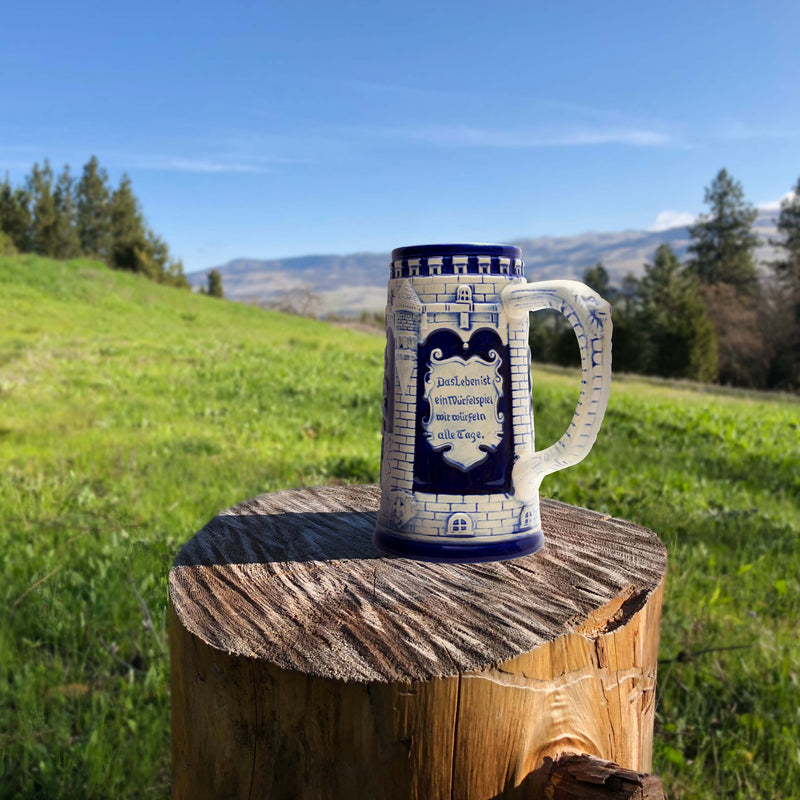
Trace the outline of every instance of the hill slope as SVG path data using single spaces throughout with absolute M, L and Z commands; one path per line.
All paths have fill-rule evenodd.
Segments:
M 0 793 L 0 797 L 166 798 L 169 793 L 169 693 L 166 633 L 167 575 L 178 547 L 220 509 L 266 490 L 341 481 L 377 481 L 384 339 L 168 288 L 88 262 L 61 263 L 26 257 L 0 259 L 0 288 L 4 301 L 0 341 Z M 658 531 L 669 550 L 670 566 L 662 632 L 663 667 L 659 676 L 655 769 L 665 777 L 672 797 L 795 797 L 800 775 L 796 744 L 800 737 L 800 648 L 795 631 L 800 608 L 800 406 L 795 399 L 616 377 L 604 425 L 592 454 L 581 464 L 545 479 L 543 494 L 645 524 Z M 537 442 L 552 443 L 566 428 L 576 400 L 578 379 L 574 371 L 534 370 Z
M 376 480 L 380 445 L 382 338 L 173 289 L 87 261 L 60 263 L 34 257 L 0 258 L 0 289 L 5 303 L 0 338 L 0 629 L 0 797 L 167 797 L 169 768 L 169 706 L 166 640 L 166 575 L 177 548 L 220 509 L 260 492 L 290 485 Z

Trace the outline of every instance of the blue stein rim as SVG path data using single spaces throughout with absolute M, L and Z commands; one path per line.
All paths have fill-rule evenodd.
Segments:
M 453 243 L 449 244 L 427 244 L 394 248 L 391 257 L 392 261 L 403 259 L 454 256 L 479 256 L 521 259 L 521 250 L 518 246 L 512 245 L 477 243 Z

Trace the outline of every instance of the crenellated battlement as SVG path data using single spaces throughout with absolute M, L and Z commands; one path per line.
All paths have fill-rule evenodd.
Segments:
M 390 278 L 394 279 L 462 275 L 489 275 L 509 277 L 524 277 L 524 265 L 522 259 L 500 256 L 454 255 L 452 256 L 425 256 L 394 259 L 391 264 Z

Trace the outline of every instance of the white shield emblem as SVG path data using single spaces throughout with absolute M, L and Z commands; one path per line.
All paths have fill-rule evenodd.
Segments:
M 497 448 L 503 436 L 503 417 L 498 408 L 498 402 L 503 393 L 502 378 L 499 373 L 502 361 L 497 351 L 491 349 L 488 361 L 479 356 L 466 359 L 456 356 L 443 359 L 441 349 L 436 349 L 431 353 L 429 369 L 425 377 L 424 397 L 429 406 L 429 417 L 422 420 L 425 437 L 434 450 L 441 451 L 445 461 L 465 471 L 485 460 L 490 452 Z

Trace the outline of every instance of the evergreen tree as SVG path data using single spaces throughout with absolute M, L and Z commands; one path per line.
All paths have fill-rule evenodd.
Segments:
M 627 273 L 620 288 L 609 286 L 606 297 L 612 305 L 613 337 L 613 351 L 612 368 L 617 372 L 640 372 L 642 357 L 641 337 L 639 330 L 639 320 L 637 316 L 639 301 L 638 293 L 639 281 L 633 274 Z
M 182 262 L 171 258 L 168 247 L 165 241 L 151 230 L 147 230 L 147 240 L 149 244 L 151 255 L 158 281 L 166 284 L 184 288 L 191 288 L 185 276 Z
M 110 255 L 111 243 L 110 201 L 111 195 L 106 171 L 100 168 L 98 158 L 93 155 L 83 168 L 81 177 L 77 184 L 75 195 L 77 232 L 80 243 L 80 250 L 86 257 L 107 261 Z
M 212 268 L 208 274 L 208 279 L 207 294 L 212 297 L 221 298 L 225 297 L 224 296 L 221 273 L 217 270 Z
M 785 286 L 800 291 L 800 177 L 798 179 L 791 196 L 781 203 L 780 212 L 775 224 L 781 237 L 771 241 L 773 245 L 782 249 L 785 254 L 783 258 L 773 262 L 771 266 L 778 281 Z
M 111 192 L 105 170 L 101 169 L 97 158 L 93 155 L 84 166 L 80 180 L 76 183 L 67 164 L 56 180 L 47 159 L 42 167 L 35 163 L 23 187 L 13 187 L 7 174 L 0 184 L 0 242 L 3 252 L 33 252 L 62 260 L 82 255 L 105 261 L 111 267 L 141 273 L 154 280 L 177 287 L 190 288 L 183 270 L 182 262 L 171 257 L 166 242 L 146 226 L 138 199 L 134 195 L 129 177 L 124 174 L 116 191 Z
M 780 237 L 770 242 L 783 251 L 784 257 L 771 263 L 777 289 L 772 294 L 774 309 L 769 316 L 773 321 L 769 336 L 772 350 L 771 379 L 772 384 L 793 388 L 800 387 L 800 179 L 799 177 L 792 195 L 781 203 L 780 212 L 776 224 Z
M 31 235 L 32 219 L 30 209 L 30 197 L 23 187 L 12 187 L 7 173 L 4 180 L 0 186 L 0 228 L 9 238 L 18 252 L 31 252 Z
M 56 212 L 56 228 L 54 238 L 55 251 L 51 254 L 56 258 L 61 259 L 75 258 L 81 254 L 80 241 L 78 234 L 76 220 L 76 209 L 74 197 L 74 181 L 70 173 L 69 166 L 65 165 L 63 170 L 57 181 L 54 193 L 54 197 Z
M 596 291 L 599 295 L 605 299 L 610 300 L 609 296 L 611 292 L 610 277 L 602 262 L 599 260 L 595 266 L 586 270 L 583 274 L 583 282 Z
M 186 277 L 182 260 L 178 259 L 170 259 L 165 277 L 164 282 L 178 288 L 191 289 L 191 285 Z
M 638 283 L 639 306 L 637 316 L 642 348 L 642 371 L 667 377 L 682 377 L 711 382 L 716 378 L 717 360 L 717 345 L 714 329 L 705 306 L 698 294 L 697 280 L 683 268 L 670 245 L 665 243 L 658 247 L 652 264 L 645 264 L 645 274 Z
M 18 252 L 11 238 L 0 227 L 0 256 L 5 256 L 14 255 Z
M 749 294 L 754 292 L 758 283 L 758 273 L 753 252 L 760 241 L 751 228 L 758 212 L 746 202 L 741 184 L 722 169 L 705 191 L 704 202 L 710 206 L 710 214 L 701 216 L 696 224 L 689 227 L 691 239 L 689 267 L 702 283 L 709 285 L 724 283 L 734 286 L 739 294 Z
M 30 175 L 27 181 L 27 188 L 31 201 L 32 218 L 31 247 L 32 251 L 41 255 L 54 257 L 58 249 L 58 214 L 53 189 L 54 176 L 48 160 L 44 159 L 44 166 L 40 168 L 38 164 L 34 164 Z
M 111 235 L 110 264 L 113 268 L 144 274 L 153 279 L 159 279 L 158 270 L 153 258 L 153 249 L 148 237 L 138 200 L 133 193 L 130 178 L 124 173 L 117 189 L 113 193 L 110 205 Z

